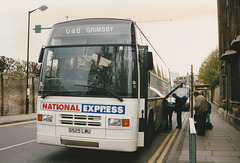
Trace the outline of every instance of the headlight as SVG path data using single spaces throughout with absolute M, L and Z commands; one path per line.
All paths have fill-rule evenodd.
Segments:
M 114 119 L 110 118 L 112 119 L 108 119 L 108 126 L 120 126 L 123 124 L 121 122 L 123 121 L 120 119 Z
M 130 120 L 128 119 L 121 119 L 109 118 L 108 121 L 108 126 L 114 126 L 125 127 L 129 127 L 130 125 Z
M 53 120 L 53 116 L 52 115 L 42 114 L 38 114 L 38 121 L 47 122 L 52 122 Z

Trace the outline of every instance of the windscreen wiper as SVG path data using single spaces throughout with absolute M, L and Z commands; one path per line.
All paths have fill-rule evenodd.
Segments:
M 51 92 L 43 94 L 43 95 L 40 97 L 44 99 L 46 97 L 52 95 L 58 95 L 60 92 L 55 91 L 51 91 Z M 62 93 L 63 92 L 61 92 L 61 93 Z
M 123 102 L 123 99 L 119 96 L 110 90 L 106 88 L 102 87 L 91 86 L 87 85 L 81 85 L 77 84 L 73 86 L 78 86 L 92 88 L 101 89 L 105 90 L 111 94 L 115 97 L 121 102 Z

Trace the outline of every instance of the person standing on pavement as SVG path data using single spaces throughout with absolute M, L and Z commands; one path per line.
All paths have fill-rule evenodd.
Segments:
M 210 119 L 211 107 L 211 103 L 208 101 L 207 100 L 208 106 L 208 112 L 206 118 L 206 122 L 210 123 Z M 206 99 L 206 95 L 205 97 L 203 92 L 201 92 L 201 96 L 202 94 Z
M 182 98 L 179 97 L 179 95 L 178 97 L 176 93 L 172 93 L 174 94 L 172 95 L 175 99 L 175 110 L 177 114 L 177 127 L 175 128 L 182 128 L 182 117 L 181 119 L 182 113 L 183 103 L 182 102 Z
M 212 107 L 210 102 L 208 101 L 207 100 L 208 104 L 208 111 L 207 115 L 206 119 L 207 117 L 207 122 L 210 123 L 210 119 L 211 109 Z
M 196 117 L 195 121 L 197 121 L 197 127 L 196 127 L 198 131 L 197 134 L 203 136 L 205 136 L 205 126 L 206 118 L 208 111 L 208 103 L 205 97 L 197 92 L 194 92 L 195 101 L 195 105 L 194 108 Z

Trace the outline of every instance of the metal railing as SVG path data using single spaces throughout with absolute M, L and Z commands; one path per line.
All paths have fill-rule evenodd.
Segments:
M 192 163 L 196 163 L 196 131 L 195 127 L 194 120 L 193 118 L 189 118 L 189 162 Z

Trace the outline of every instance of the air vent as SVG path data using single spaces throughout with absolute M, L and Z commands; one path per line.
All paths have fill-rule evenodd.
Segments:
M 82 115 L 66 114 L 60 114 L 60 120 L 59 120 L 61 125 L 72 126 L 90 126 L 101 127 L 101 121 L 102 117 L 100 116 L 86 115 Z

